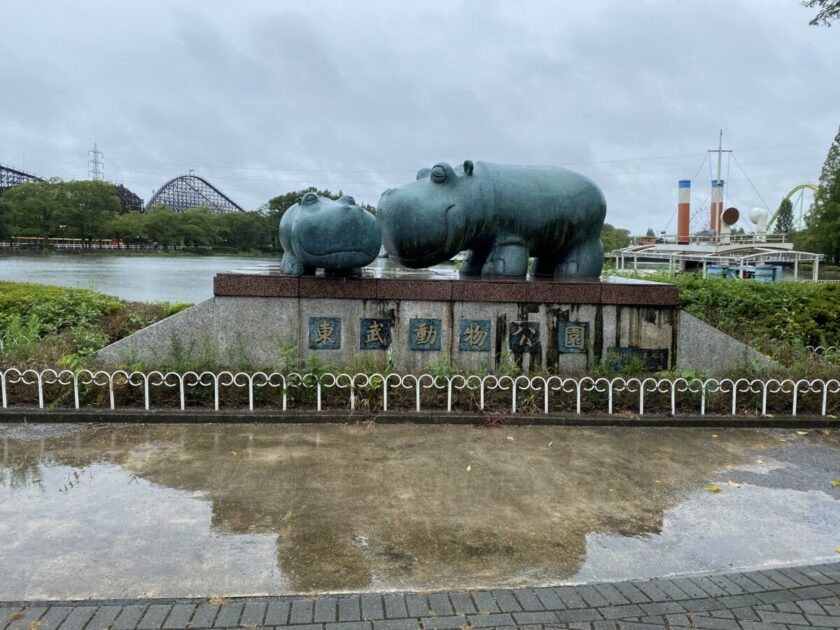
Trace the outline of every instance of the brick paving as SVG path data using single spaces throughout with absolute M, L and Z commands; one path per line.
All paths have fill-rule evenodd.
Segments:
M 558 587 L 416 593 L 231 598 L 227 599 L 171 599 L 34 602 L 0 602 L 0 630 L 187 630 L 276 628 L 280 630 L 417 630 L 470 628 L 540 630 L 567 628 L 576 630 L 717 629 L 727 630 L 827 628 L 840 628 L 840 562 L 800 567 L 747 572 Z

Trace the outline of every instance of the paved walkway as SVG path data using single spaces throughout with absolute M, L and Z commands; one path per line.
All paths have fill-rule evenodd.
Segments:
M 221 601 L 202 599 L 0 603 L 0 630 L 160 630 L 262 628 L 329 630 L 412 630 L 478 628 L 552 629 L 557 628 L 642 630 L 648 628 L 697 628 L 749 630 L 755 628 L 840 628 L 840 563 L 729 574 L 558 587 L 464 592 L 398 593 L 334 596 L 233 598 Z

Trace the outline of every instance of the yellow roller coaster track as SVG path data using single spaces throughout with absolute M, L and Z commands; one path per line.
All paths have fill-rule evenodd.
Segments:
M 785 195 L 783 199 L 790 199 L 795 194 L 806 189 L 816 193 L 818 189 L 818 185 L 811 183 L 804 183 L 798 185 L 793 188 Z M 781 209 L 781 203 L 778 209 L 775 211 L 768 221 L 767 226 L 768 231 L 777 219 Z M 804 209 L 797 220 L 801 223 L 804 218 Z

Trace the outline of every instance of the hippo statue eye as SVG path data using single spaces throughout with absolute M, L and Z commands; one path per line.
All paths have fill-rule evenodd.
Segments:
M 310 205 L 316 203 L 318 200 L 318 196 L 313 193 L 308 193 L 302 197 L 301 205 Z
M 437 165 L 432 168 L 431 173 L 431 180 L 435 183 L 441 184 L 447 181 L 447 173 L 443 166 Z
M 346 195 L 341 197 L 338 201 L 346 205 L 356 205 L 355 199 L 351 196 Z

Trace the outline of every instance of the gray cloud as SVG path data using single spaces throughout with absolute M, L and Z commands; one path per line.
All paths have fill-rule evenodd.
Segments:
M 838 124 L 840 39 L 834 29 L 809 27 L 810 12 L 793 1 L 744 0 L 556 3 L 548 2 L 282 2 L 223 2 L 219 0 L 120 2 L 84 0 L 72 3 L 38 1 L 8 6 L 0 28 L 0 85 L 4 86 L 0 123 L 0 161 L 45 176 L 86 177 L 87 151 L 95 141 L 105 153 L 106 176 L 124 183 L 146 198 L 168 178 L 193 168 L 246 207 L 257 207 L 272 195 L 309 185 L 342 190 L 374 204 L 382 188 L 411 180 L 418 167 L 469 158 L 514 163 L 567 165 L 590 176 L 602 186 L 608 199 L 608 221 L 634 230 L 665 229 L 674 211 L 677 179 L 692 177 L 724 127 L 726 140 L 758 189 L 756 194 L 735 163 L 725 164 L 731 202 L 745 209 L 763 202 L 773 205 L 796 183 L 815 180 Z M 693 187 L 695 211 L 707 195 L 709 170 L 704 164 Z

